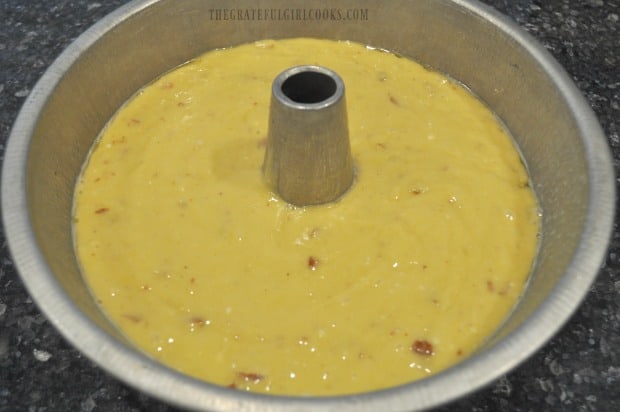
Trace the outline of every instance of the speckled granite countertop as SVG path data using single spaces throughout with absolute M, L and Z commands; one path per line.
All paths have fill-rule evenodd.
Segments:
M 555 338 L 527 362 L 484 390 L 441 409 L 447 411 L 620 411 L 620 233 L 616 226 L 606 264 L 577 313 Z M 28 296 L 12 264 L 3 235 L 0 231 L 1 240 L 0 275 L 0 411 L 169 411 L 173 409 L 116 381 L 67 344 L 46 320 Z M 617 170 L 620 157 L 620 0 L 485 0 L 514 19 L 545 46 L 567 70 L 589 101 L 600 120 L 612 148 Z M 93 23 L 126 1 L 118 0 L 95 1 L 91 0 L 0 0 L 0 154 L 4 149 L 11 127 L 21 105 L 39 77 L 58 54 L 77 36 Z

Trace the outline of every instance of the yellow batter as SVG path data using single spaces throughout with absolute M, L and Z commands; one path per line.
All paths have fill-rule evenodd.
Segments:
M 307 39 L 259 42 L 206 54 L 155 81 L 124 106 L 106 128 L 91 155 L 76 190 L 74 235 L 84 274 L 102 308 L 132 342 L 163 363 L 195 377 L 240 390 L 299 395 L 347 394 L 389 387 L 425 377 L 455 364 L 473 352 L 502 323 L 523 290 L 536 251 L 539 220 L 536 200 L 528 184 L 528 175 L 512 142 L 492 113 L 463 87 L 407 59 L 352 43 Z M 351 145 L 357 173 L 355 184 L 339 203 L 295 209 L 270 193 L 261 175 L 272 81 L 283 69 L 300 64 L 321 64 L 339 73 L 346 84 Z

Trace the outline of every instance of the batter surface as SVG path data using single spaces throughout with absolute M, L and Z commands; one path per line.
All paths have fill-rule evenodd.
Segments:
M 536 252 L 539 214 L 525 168 L 513 143 L 493 114 L 462 86 L 407 59 L 355 43 L 308 39 L 262 41 L 206 54 L 154 81 L 126 104 L 109 123 L 92 152 L 76 189 L 74 235 L 84 275 L 103 311 L 136 346 L 168 366 L 218 385 L 273 394 L 320 395 L 354 393 L 392 386 L 429 376 L 462 360 L 478 348 L 504 320 L 522 292 Z M 271 193 L 260 175 L 266 140 L 271 82 L 285 68 L 303 64 L 323 65 L 339 73 L 346 85 L 351 146 L 357 173 L 355 184 L 339 203 L 305 208 L 291 207 Z

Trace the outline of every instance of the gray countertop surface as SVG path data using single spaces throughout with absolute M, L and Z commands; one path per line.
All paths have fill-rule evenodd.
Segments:
M 583 303 L 573 317 L 549 343 L 522 365 L 481 391 L 439 409 L 448 411 L 620 411 L 620 235 L 616 223 L 606 263 Z M 2 231 L 0 234 L 0 411 L 170 411 L 175 409 L 134 390 L 112 378 L 70 346 L 47 321 L 27 294 L 14 267 Z M 588 100 L 599 119 L 613 151 L 616 172 L 620 159 L 620 0 L 485 0 L 510 17 L 541 42 L 564 67 Z M 11 127 L 22 104 L 39 77 L 68 44 L 97 20 L 127 1 L 119 0 L 0 0 L 0 153 L 3 153 Z

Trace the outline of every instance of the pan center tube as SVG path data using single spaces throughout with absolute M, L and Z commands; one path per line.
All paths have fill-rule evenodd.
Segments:
M 311 65 L 291 67 L 280 74 L 274 79 L 272 86 L 267 144 L 263 166 L 263 174 L 271 189 L 284 200 L 296 206 L 305 206 L 322 204 L 336 201 L 343 196 L 353 183 L 354 173 L 348 131 L 344 83 L 338 74 L 327 68 Z

